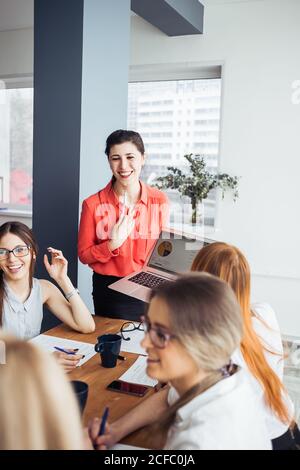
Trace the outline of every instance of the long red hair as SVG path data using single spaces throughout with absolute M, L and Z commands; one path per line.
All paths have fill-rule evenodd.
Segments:
M 204 247 L 199 251 L 194 260 L 191 269 L 193 271 L 204 271 L 219 277 L 230 285 L 235 293 L 241 308 L 243 319 L 243 336 L 241 344 L 241 350 L 245 361 L 251 373 L 259 382 L 263 388 L 266 403 L 282 422 L 289 423 L 291 419 L 282 397 L 282 393 L 286 389 L 277 375 L 270 366 L 265 357 L 264 350 L 267 350 L 261 342 L 254 330 L 252 321 L 252 317 L 257 315 L 251 310 L 250 303 L 250 267 L 245 257 L 240 250 L 233 246 L 222 242 L 215 242 Z M 275 352 L 268 350 L 270 352 L 276 354 Z

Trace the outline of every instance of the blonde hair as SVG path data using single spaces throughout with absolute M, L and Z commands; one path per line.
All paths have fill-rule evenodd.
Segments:
M 0 364 L 0 450 L 68 450 L 83 449 L 83 438 L 79 411 L 75 396 L 62 370 L 51 355 L 37 349 L 33 344 L 7 336 L 1 334 L 0 339 L 4 343 L 5 347 L 6 364 Z
M 207 372 L 206 377 L 180 397 L 165 413 L 159 423 L 151 427 L 153 432 L 151 438 L 151 442 L 155 447 L 157 438 L 161 438 L 166 432 L 175 420 L 177 410 L 222 379 L 224 375 L 223 367 L 229 364 L 231 356 L 240 343 L 242 332 L 242 323 L 239 305 L 231 288 L 224 282 L 217 277 L 202 273 L 191 273 L 181 277 L 174 282 L 161 284 L 156 290 L 152 292 L 151 299 L 156 298 L 164 302 L 168 310 L 170 321 L 170 329 L 177 339 L 184 347 L 202 370 Z
M 291 417 L 283 400 L 282 393 L 286 391 L 284 386 L 277 375 L 270 366 L 264 355 L 264 350 L 276 355 L 277 353 L 266 348 L 256 333 L 253 327 L 253 317 L 258 318 L 255 312 L 251 311 L 250 302 L 250 282 L 251 278 L 249 265 L 245 257 L 237 247 L 221 242 L 215 242 L 204 247 L 199 251 L 194 260 L 191 269 L 193 271 L 200 271 L 209 273 L 219 277 L 230 285 L 234 292 L 240 305 L 243 322 L 243 336 L 240 347 L 245 361 L 252 375 L 256 378 L 263 388 L 265 401 L 270 410 L 284 423 L 290 423 Z

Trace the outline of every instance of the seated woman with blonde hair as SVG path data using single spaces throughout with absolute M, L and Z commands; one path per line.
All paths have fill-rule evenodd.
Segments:
M 244 368 L 248 373 L 253 390 L 261 404 L 269 434 L 274 450 L 286 450 L 299 448 L 300 442 L 300 434 L 297 424 L 293 421 L 294 409 L 293 404 L 282 382 L 283 376 L 283 347 L 278 323 L 274 312 L 270 305 L 263 303 L 250 305 L 250 284 L 251 278 L 249 265 L 245 257 L 237 247 L 221 242 L 216 242 L 203 247 L 197 254 L 190 270 L 210 273 L 219 277 L 230 285 L 236 296 L 241 308 L 243 323 L 243 335 L 240 347 L 232 357 L 233 361 Z
M 84 440 L 78 405 L 70 384 L 68 382 L 62 369 L 51 356 L 38 349 L 31 343 L 1 334 L 0 339 L 0 398 L 0 450 L 75 450 L 84 448 Z
M 248 380 L 243 371 L 230 362 L 230 357 L 239 344 L 242 336 L 242 323 L 239 306 L 234 294 L 227 284 L 216 277 L 201 273 L 191 273 L 173 282 L 161 284 L 152 294 L 148 311 L 144 319 L 145 337 L 141 343 L 148 353 L 146 373 L 152 378 L 170 385 L 154 394 L 125 415 L 106 427 L 104 434 L 98 437 L 100 420 L 94 419 L 89 425 L 89 435 L 95 447 L 99 449 L 109 448 L 135 430 L 148 425 L 147 431 L 149 447 L 162 448 L 170 450 L 182 450 L 271 449 L 271 442 L 267 435 L 266 427 Z

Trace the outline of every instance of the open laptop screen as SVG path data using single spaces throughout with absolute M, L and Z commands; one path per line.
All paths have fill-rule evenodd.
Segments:
M 177 273 L 189 271 L 192 263 L 197 253 L 201 247 L 206 245 L 213 241 L 199 240 L 195 241 L 195 240 L 182 235 L 181 238 L 176 234 L 166 232 L 162 232 L 156 243 L 148 263 L 149 267 L 172 273 Z

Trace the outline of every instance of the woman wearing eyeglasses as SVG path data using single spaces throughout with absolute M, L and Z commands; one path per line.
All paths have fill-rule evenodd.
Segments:
M 72 284 L 67 274 L 67 267 L 68 263 L 61 251 L 53 248 L 48 248 L 51 258 L 51 265 L 46 254 L 44 257 L 44 263 L 50 277 L 57 283 L 64 293 L 65 297 L 54 284 L 46 280 L 33 278 L 37 252 L 37 245 L 31 230 L 24 224 L 17 222 L 8 222 L 0 226 L 0 325 L 2 329 L 22 339 L 29 339 L 39 334 L 43 317 L 43 305 L 45 304 L 52 313 L 71 328 L 82 333 L 89 333 L 94 331 L 95 327 L 94 321 L 90 313 Z M 66 370 L 72 370 L 83 356 L 57 352 L 55 354 Z
M 146 333 L 142 343 L 148 354 L 147 375 L 161 382 L 167 382 L 169 386 L 154 394 L 124 416 L 106 427 L 105 434 L 98 438 L 99 420 L 95 419 L 90 423 L 89 434 L 94 446 L 99 449 L 108 448 L 135 430 L 148 425 L 149 447 L 173 450 L 235 449 L 270 449 L 271 445 L 260 409 L 256 403 L 255 398 L 244 372 L 230 362 L 231 355 L 238 346 L 242 335 L 242 324 L 239 306 L 233 292 L 226 283 L 215 277 L 205 274 L 196 273 L 187 275 L 171 283 L 162 284 L 152 295 L 144 326 Z
M 283 378 L 284 356 L 281 335 L 275 313 L 269 304 L 263 303 L 250 305 L 250 291 L 251 277 L 250 268 L 247 260 L 240 250 L 234 246 L 221 242 L 216 242 L 203 247 L 197 254 L 190 270 L 206 272 L 219 277 L 230 285 L 235 293 L 240 305 L 243 322 L 243 335 L 240 347 L 233 356 L 235 363 L 245 368 L 247 372 L 257 400 L 262 406 L 262 412 L 265 418 L 269 434 L 274 450 L 290 450 L 300 447 L 300 432 L 296 423 L 293 418 L 294 414 L 294 406 L 282 382 Z

